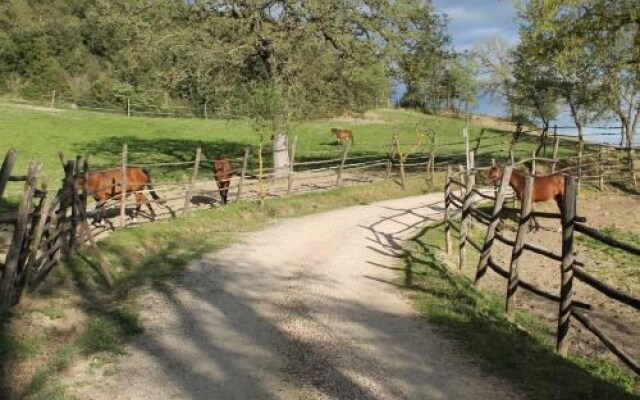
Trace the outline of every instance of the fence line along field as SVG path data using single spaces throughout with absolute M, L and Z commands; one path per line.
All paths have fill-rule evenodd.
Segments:
M 585 338 L 580 329 L 593 332 L 600 346 L 609 348 L 631 369 L 638 373 L 637 329 L 640 325 L 637 314 L 637 244 L 590 223 L 591 213 L 586 213 L 587 224 L 577 223 L 571 218 L 562 224 L 567 237 L 563 241 L 549 233 L 528 234 L 523 227 L 528 215 L 559 219 L 559 212 L 530 211 L 526 195 L 520 208 L 504 206 L 506 187 L 504 181 L 497 195 L 480 188 L 484 176 L 480 172 L 498 163 L 536 171 L 561 171 L 569 176 L 567 194 L 583 190 L 577 209 L 595 193 L 615 186 L 631 192 L 637 187 L 636 171 L 629 167 L 625 149 L 590 144 L 521 127 L 501 131 L 433 117 L 420 117 L 405 111 L 382 110 L 362 121 L 339 122 L 359 139 L 340 142 L 330 134 L 337 121 L 323 121 L 299 125 L 289 138 L 289 165 L 279 171 L 274 168 L 271 145 L 252 130 L 249 124 L 215 121 L 188 121 L 197 131 L 178 136 L 174 131 L 179 121 L 138 119 L 145 124 L 110 133 L 111 116 L 97 115 L 92 126 L 85 119 L 67 135 L 54 126 L 49 135 L 31 134 L 32 149 L 23 135 L 14 136 L 16 150 L 8 150 L 0 174 L 0 197 L 2 201 L 1 221 L 6 242 L 0 286 L 0 299 L 3 310 L 18 303 L 27 296 L 38 296 L 36 290 L 49 274 L 65 262 L 84 255 L 83 246 L 93 255 L 91 263 L 107 288 L 113 284 L 113 267 L 94 242 L 105 231 L 189 214 L 191 210 L 221 207 L 220 195 L 215 182 L 214 161 L 218 155 L 227 154 L 232 168 L 228 202 L 257 201 L 264 204 L 271 198 L 391 179 L 404 188 L 408 178 L 417 176 L 433 184 L 448 171 L 446 199 L 447 243 L 451 247 L 450 228 L 460 233 L 458 264 L 466 271 L 469 246 L 483 252 L 475 271 L 476 281 L 493 288 L 500 286 L 484 272 L 488 269 L 509 280 L 507 311 L 510 317 L 520 303 L 540 305 L 544 319 L 555 313 L 548 303 L 520 296 L 519 287 L 563 306 L 557 319 L 558 352 L 603 353 L 594 340 Z M 616 276 L 604 276 L 578 255 L 574 262 L 572 248 L 580 248 L 584 240 L 596 241 L 625 251 L 624 260 L 635 257 L 623 280 Z M 533 274 L 544 280 L 531 279 L 520 258 L 524 250 L 538 254 L 563 274 L 551 284 L 546 274 Z M 137 168 L 151 179 L 135 198 L 118 195 L 135 184 L 126 172 Z M 100 188 L 88 189 L 89 174 L 105 170 L 120 171 Z M 516 236 L 498 228 L 499 212 L 510 214 L 518 223 Z M 110 199 L 99 208 L 91 195 L 98 189 L 104 190 Z M 27 125 L 43 117 L 36 112 L 16 108 L 13 118 L 22 119 L 26 113 L 34 117 Z M 76 116 L 82 120 L 85 113 L 66 111 L 60 113 L 65 125 Z M 627 308 L 624 324 L 610 316 L 620 312 L 620 303 Z M 92 226 L 92 220 L 104 215 L 107 226 Z M 543 238 L 547 243 L 529 243 L 527 237 Z M 74 130 L 86 127 L 88 134 L 79 138 Z M 570 209 L 575 197 L 567 196 L 565 209 Z M 488 223 L 485 237 L 476 227 Z M 496 203 L 487 209 L 478 199 Z M 571 286 L 580 289 L 573 298 Z M 612 299 L 594 300 L 602 294 Z M 612 326 L 625 326 L 612 333 Z M 452 189 L 458 184 L 460 196 Z M 567 337 L 575 337 L 570 347 Z M 53 154 L 52 143 L 59 146 Z M 42 161 L 35 155 L 41 150 Z

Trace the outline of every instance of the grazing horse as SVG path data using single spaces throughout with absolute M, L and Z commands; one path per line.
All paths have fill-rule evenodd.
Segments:
M 75 186 L 80 189 L 86 185 L 86 189 L 93 197 L 97 203 L 95 210 L 94 224 L 100 224 L 103 219 L 103 208 L 107 200 L 122 196 L 123 190 L 123 176 L 121 168 L 113 170 L 89 172 L 86 183 L 83 176 L 80 176 L 75 179 Z M 152 185 L 150 175 L 146 170 L 138 167 L 130 167 L 126 169 L 126 183 L 125 196 L 130 193 L 134 193 L 137 205 L 133 218 L 135 221 L 140 212 L 143 202 L 149 208 L 151 216 L 155 219 L 156 215 L 147 197 L 139 191 L 143 191 L 147 186 L 151 195 L 155 200 L 162 200 L 155 191 Z
M 232 165 L 230 159 L 226 155 L 222 155 L 217 157 L 214 161 L 214 166 L 215 178 L 220 194 L 223 204 L 227 204 L 227 198 L 230 182 L 232 171 Z
M 332 135 L 336 137 L 338 141 L 342 141 L 351 140 L 352 145 L 355 145 L 352 131 L 350 130 L 340 129 L 336 128 L 332 128 L 331 131 Z
M 553 174 L 542 176 L 534 176 L 532 195 L 532 203 L 542 202 L 547 201 L 553 198 L 556 202 L 561 214 L 563 213 L 563 207 L 565 180 L 562 172 L 557 172 Z M 525 188 L 525 174 L 521 171 L 514 169 L 509 180 L 509 184 L 513 189 L 518 200 L 522 201 Z M 494 166 L 489 170 L 489 179 L 497 183 L 502 179 L 504 171 L 504 165 Z M 537 231 L 541 226 L 533 216 L 532 221 Z

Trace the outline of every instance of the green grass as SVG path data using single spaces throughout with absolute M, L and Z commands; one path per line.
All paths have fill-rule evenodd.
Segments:
M 115 165 L 120 163 L 123 143 L 129 143 L 129 163 L 150 163 L 162 161 L 190 161 L 194 159 L 196 147 L 201 147 L 206 156 L 223 153 L 233 156 L 241 156 L 246 146 L 256 147 L 261 139 L 250 120 L 216 120 L 132 117 L 76 110 L 47 111 L 30 109 L 23 106 L 0 103 L 0 140 L 6 149 L 15 148 L 19 154 L 14 174 L 24 174 L 29 160 L 37 160 L 43 163 L 42 175 L 50 180 L 52 185 L 62 177 L 62 171 L 58 157 L 58 151 L 63 151 L 67 157 L 91 153 L 93 165 Z M 426 115 L 410 111 L 381 109 L 373 111 L 374 118 L 349 122 L 337 122 L 330 120 L 321 120 L 293 123 L 290 134 L 298 136 L 296 159 L 302 161 L 306 159 L 331 158 L 339 156 L 341 148 L 330 134 L 330 127 L 342 126 L 353 130 L 356 143 L 350 154 L 354 156 L 368 154 L 387 154 L 392 132 L 399 132 L 402 144 L 414 143 L 416 128 L 423 130 L 432 129 L 437 132 L 439 144 L 462 141 L 463 120 Z M 485 130 L 482 134 L 482 144 L 508 139 L 511 134 L 493 130 Z M 482 127 L 471 124 L 470 135 L 472 140 L 481 135 Z M 442 152 L 459 152 L 464 147 L 460 144 L 442 148 Z
M 504 311 L 504 299 L 493 293 L 473 290 L 473 282 L 463 275 L 451 272 L 439 258 L 443 248 L 443 227 L 426 228 L 420 236 L 416 237 L 406 251 L 403 280 L 419 310 L 427 315 L 430 320 L 442 326 L 446 334 L 458 339 L 458 343 L 462 343 L 468 352 L 482 361 L 484 368 L 507 379 L 533 399 L 583 400 L 588 399 L 638 399 L 632 392 L 638 383 L 634 377 L 623 371 L 608 360 L 597 358 L 586 359 L 575 356 L 565 359 L 555 355 L 553 351 L 553 333 L 534 316 L 520 310 L 516 313 L 516 325 L 507 321 Z

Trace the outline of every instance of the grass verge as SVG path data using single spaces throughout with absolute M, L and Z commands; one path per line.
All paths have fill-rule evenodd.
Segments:
M 639 399 L 634 390 L 638 384 L 635 378 L 605 359 L 585 359 L 574 356 L 567 359 L 555 355 L 548 330 L 536 317 L 518 309 L 515 324 L 508 322 L 504 312 L 504 299 L 494 293 L 474 290 L 472 281 L 464 275 L 451 272 L 439 257 L 443 250 L 443 230 L 440 226 L 427 228 L 411 242 L 405 253 L 403 279 L 417 308 L 428 316 L 431 321 L 442 326 L 446 335 L 451 335 L 464 345 L 468 352 L 482 361 L 485 369 L 512 382 L 518 389 L 536 399 L 580 400 L 593 399 Z

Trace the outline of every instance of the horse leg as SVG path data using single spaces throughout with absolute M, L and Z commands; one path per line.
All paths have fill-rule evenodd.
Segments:
M 562 217 L 564 214 L 564 198 L 562 194 L 557 194 L 554 198 L 556 202 L 561 215 L 561 217 L 560 222 L 561 220 L 560 226 L 557 231 L 557 232 L 561 232 L 562 230 Z
M 229 186 L 229 182 L 225 182 L 225 183 L 221 189 L 220 188 L 220 193 L 222 200 L 223 204 L 227 204 L 228 191 Z
M 140 202 L 140 207 L 141 205 L 141 201 L 144 201 L 150 212 L 150 213 L 152 220 L 155 220 L 156 216 L 156 214 L 154 210 L 148 197 L 147 197 L 143 194 L 141 193 L 139 194 L 142 200 L 136 200 Z

